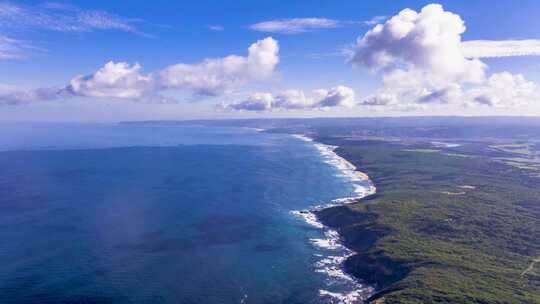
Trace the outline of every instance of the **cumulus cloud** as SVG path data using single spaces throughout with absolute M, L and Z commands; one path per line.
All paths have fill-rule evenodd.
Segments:
M 352 88 L 340 85 L 329 90 L 319 90 L 318 94 L 323 97 L 318 101 L 318 107 L 334 107 L 339 106 L 352 107 L 355 102 L 355 94 Z
M 374 94 L 369 96 L 359 103 L 362 105 L 371 106 L 384 106 L 395 105 L 399 103 L 399 99 L 397 95 L 395 94 L 382 92 L 378 94 Z
M 354 91 L 348 87 L 341 85 L 328 90 L 324 89 L 315 90 L 314 97 L 307 97 L 302 90 L 287 90 L 276 94 L 266 93 L 255 93 L 250 95 L 243 101 L 224 106 L 226 108 L 232 110 L 257 111 L 282 110 L 309 109 L 315 109 L 337 107 L 351 107 L 355 104 L 354 97 Z
M 427 74 L 420 70 L 407 70 L 398 69 L 387 72 L 383 76 L 383 86 L 360 102 L 361 105 L 372 106 L 390 106 L 397 109 L 410 109 L 422 104 L 425 105 L 437 105 L 454 103 L 460 99 L 462 94 L 462 89 L 460 85 L 454 82 L 443 83 L 439 83 L 432 81 Z
M 274 101 L 274 96 L 270 93 L 255 93 L 248 96 L 247 99 L 241 102 L 234 104 L 227 105 L 226 108 L 234 110 L 257 111 L 264 111 L 272 109 L 272 104 Z
M 12 92 L 0 95 L 0 104 L 9 105 L 71 97 L 95 97 L 124 98 L 163 102 L 164 98 L 159 93 L 164 90 L 182 90 L 198 95 L 215 96 L 232 90 L 240 85 L 270 77 L 279 61 L 279 49 L 278 42 L 269 36 L 254 43 L 249 47 L 247 56 L 232 55 L 221 58 L 207 59 L 199 63 L 190 64 L 182 63 L 169 66 L 160 71 L 148 74 L 142 73 L 139 63 L 131 64 L 123 62 L 109 62 L 92 74 L 75 76 L 66 86 L 58 88 L 45 88 L 34 90 Z
M 465 30 L 464 23 L 460 16 L 444 10 L 442 6 L 437 4 L 431 4 L 426 6 L 419 12 L 408 9 L 404 9 L 397 15 L 391 18 L 383 24 L 379 24 L 365 34 L 362 38 L 358 39 L 351 62 L 355 65 L 375 70 L 380 70 L 386 68 L 404 67 L 408 70 L 420 70 L 432 79 L 444 81 L 461 81 L 478 82 L 483 81 L 485 66 L 480 60 L 464 58 L 461 47 L 461 35 Z
M 453 83 L 449 83 L 449 84 L 440 88 L 435 89 L 431 91 L 425 91 L 421 94 L 417 100 L 418 103 L 423 104 L 431 104 L 435 103 L 442 104 L 448 104 L 452 103 L 462 97 L 462 91 L 461 87 L 457 84 Z
M 403 87 L 386 85 L 360 102 L 360 104 L 365 106 L 388 107 L 395 109 L 409 109 L 421 106 L 446 105 L 451 105 L 501 107 L 523 106 L 540 101 L 540 86 L 535 82 L 526 80 L 524 76 L 520 74 L 514 74 L 507 72 L 493 73 L 486 81 L 479 84 L 466 86 L 462 86 L 456 83 L 449 83 L 445 86 L 435 87 L 428 89 L 424 86 L 407 86 Z
M 499 41 L 483 40 L 479 40 L 463 41 L 462 46 L 464 56 L 468 58 L 480 58 L 499 57 L 522 56 L 540 56 L 540 40 L 534 39 L 527 39 L 525 40 L 503 40 Z
M 302 90 L 287 90 L 280 93 L 275 96 L 272 103 L 272 107 L 275 108 L 292 109 L 296 109 L 309 108 L 314 106 L 314 101 L 306 96 Z
M 538 98 L 536 84 L 525 80 L 522 75 L 513 75 L 509 73 L 500 73 L 486 77 L 487 65 L 478 58 L 532 55 L 540 54 L 540 44 L 537 40 L 477 41 L 462 42 L 461 36 L 466 30 L 464 22 L 459 15 L 446 11 L 440 4 L 431 4 L 422 8 L 419 12 L 406 8 L 383 23 L 376 25 L 364 35 L 358 39 L 349 59 L 354 66 L 371 70 L 382 74 L 382 87 L 359 103 L 368 106 L 388 106 L 396 108 L 413 108 L 417 106 L 460 104 L 482 104 L 490 106 L 505 104 L 516 104 L 515 100 L 530 101 Z
M 75 95 L 81 96 L 98 97 L 133 98 L 139 98 L 153 90 L 153 80 L 151 76 L 147 75 L 140 75 L 141 68 L 139 64 L 130 65 L 123 62 L 117 63 L 111 62 L 107 63 L 101 68 L 93 74 L 84 76 L 76 76 L 65 89 Z
M 214 96 L 222 93 L 228 89 L 252 80 L 255 80 L 267 77 L 272 73 L 279 60 L 279 49 L 278 42 L 272 38 L 268 37 L 251 45 L 248 50 L 248 56 L 244 57 L 233 55 L 222 58 L 207 59 L 201 63 L 195 64 L 186 64 L 182 63 L 170 66 L 158 73 L 156 78 L 159 85 L 166 88 L 181 89 L 186 89 L 202 95 Z
M 95 73 L 88 75 L 80 75 L 73 78 L 68 85 L 61 87 L 42 88 L 27 90 L 13 90 L 0 94 L 0 105 L 17 105 L 35 102 L 41 102 L 79 97 L 95 97 L 126 98 L 139 99 L 143 98 L 153 101 L 159 100 L 159 96 L 155 93 L 154 80 L 150 75 L 140 75 L 140 65 L 136 64 L 132 65 L 123 62 L 115 63 L 111 61 L 107 63 Z
M 536 83 L 526 80 L 522 74 L 513 74 L 506 72 L 492 74 L 484 85 L 470 89 L 467 93 L 467 99 L 470 103 L 479 105 L 503 107 L 525 105 L 533 101 L 538 101 L 540 98 L 540 87 Z
M 343 23 L 337 20 L 322 18 L 292 18 L 290 19 L 281 19 L 261 22 L 249 26 L 250 29 L 263 32 L 279 33 L 290 34 L 296 34 L 301 33 L 312 30 L 321 29 L 335 28 L 340 26 Z

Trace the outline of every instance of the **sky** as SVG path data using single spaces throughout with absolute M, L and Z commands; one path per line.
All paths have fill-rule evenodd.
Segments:
M 295 117 L 449 115 L 540 115 L 540 14 L 540 2 L 524 0 L 517 5 L 509 1 L 295 1 L 157 1 L 76 1 L 62 2 L 20 1 L 0 2 L 0 121 L 97 121 Z

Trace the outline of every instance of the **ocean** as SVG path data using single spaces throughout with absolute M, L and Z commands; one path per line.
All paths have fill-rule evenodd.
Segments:
M 344 203 L 341 198 L 363 196 L 369 191 L 369 182 L 354 174 L 354 169 L 332 152 L 332 147 L 319 145 L 304 137 L 261 132 L 256 129 L 174 125 L 131 124 L 21 123 L 1 125 L 0 134 L 0 303 L 349 303 L 353 303 L 371 290 L 341 271 L 340 262 L 352 252 L 341 246 L 337 233 L 321 226 L 307 210 L 330 204 Z

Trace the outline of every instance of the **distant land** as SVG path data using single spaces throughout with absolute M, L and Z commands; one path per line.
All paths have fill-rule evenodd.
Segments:
M 348 205 L 328 208 L 316 213 L 325 225 L 338 230 L 344 243 L 357 253 L 346 260 L 343 267 L 359 279 L 375 287 L 377 292 L 368 300 L 373 303 L 540 303 L 540 117 L 410 117 L 406 118 L 288 119 L 163 122 L 261 128 L 269 132 L 300 133 L 305 134 L 324 144 L 340 146 L 336 152 L 357 166 L 359 170 L 368 174 L 377 189 L 376 194 Z

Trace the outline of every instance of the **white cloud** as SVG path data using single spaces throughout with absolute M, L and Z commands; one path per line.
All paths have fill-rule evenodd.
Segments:
M 182 63 L 170 66 L 158 73 L 157 80 L 160 86 L 165 88 L 180 89 L 186 89 L 201 95 L 218 95 L 245 82 L 261 79 L 270 76 L 279 61 L 279 49 L 278 42 L 272 38 L 268 37 L 253 44 L 249 48 L 247 57 L 232 55 L 222 58 L 207 59 L 201 63 L 195 64 L 186 64 Z
M 540 42 L 536 40 L 478 41 L 462 42 L 461 37 L 466 28 L 463 21 L 459 15 L 446 11 L 438 4 L 431 4 L 422 8 L 420 13 L 406 8 L 382 24 L 378 24 L 357 40 L 350 59 L 354 66 L 382 73 L 382 87 L 360 102 L 361 106 L 388 107 L 396 109 L 408 109 L 428 106 L 457 104 L 462 105 L 481 104 L 489 106 L 516 105 L 538 100 L 538 87 L 535 83 L 525 80 L 522 75 L 513 75 L 507 72 L 494 74 L 486 78 L 487 65 L 477 58 L 532 55 L 540 54 Z
M 387 71 L 383 76 L 383 86 L 375 92 L 360 102 L 361 105 L 372 106 L 385 106 L 397 109 L 410 109 L 422 104 L 425 105 L 438 105 L 459 102 L 461 97 L 462 92 L 461 85 L 455 82 L 448 82 L 446 83 L 430 80 L 430 74 L 418 69 L 405 70 L 401 69 L 395 69 Z
M 526 106 L 540 101 L 540 86 L 534 82 L 526 80 L 524 76 L 520 74 L 512 74 L 508 72 L 493 73 L 486 81 L 479 84 L 464 86 L 454 83 L 449 83 L 444 86 L 427 88 L 424 85 L 414 86 L 414 80 L 401 86 L 396 85 L 392 86 L 387 84 L 374 93 L 359 103 L 365 106 L 385 107 L 398 110 L 429 106 L 453 105 L 472 106 L 505 107 Z
M 540 40 L 536 39 L 527 39 L 525 40 L 503 40 L 499 41 L 487 40 L 479 40 L 463 41 L 462 46 L 464 56 L 468 58 L 480 58 L 499 57 L 522 56 L 540 56 Z
M 426 74 L 434 81 L 446 82 L 453 81 L 479 82 L 484 79 L 485 65 L 478 60 L 464 58 L 461 48 L 461 35 L 465 30 L 464 23 L 460 16 L 444 10 L 442 6 L 437 4 L 431 4 L 426 6 L 418 13 L 410 9 L 405 9 L 382 24 L 377 25 L 358 40 L 351 61 L 354 65 L 375 70 L 390 68 L 402 67 L 406 70 L 419 70 Z
M 354 97 L 354 91 L 348 87 L 339 85 L 328 90 L 320 89 L 314 92 L 314 97 L 306 97 L 302 90 L 288 90 L 276 94 L 266 93 L 255 93 L 250 95 L 243 101 L 236 103 L 225 105 L 225 108 L 233 110 L 256 111 L 282 110 L 315 109 L 338 107 L 351 107 L 355 104 Z
M 513 74 L 506 72 L 492 74 L 484 85 L 470 89 L 467 93 L 467 99 L 470 103 L 480 105 L 502 107 L 526 105 L 536 101 L 537 103 L 540 99 L 540 87 L 535 83 L 531 81 L 527 81 L 521 74 Z
M 0 95 L 0 104 L 9 105 L 71 97 L 99 97 L 133 99 L 144 100 L 150 102 L 163 102 L 169 100 L 158 93 L 167 90 L 180 90 L 190 92 L 197 95 L 204 95 L 213 96 L 225 93 L 249 82 L 258 81 L 270 77 L 279 61 L 279 49 L 278 42 L 270 37 L 254 42 L 249 48 L 247 57 L 232 55 L 221 58 L 207 59 L 199 63 L 192 64 L 178 63 L 155 73 L 147 74 L 142 74 L 140 65 L 136 63 L 132 65 L 124 62 L 109 62 L 92 74 L 75 76 L 65 87 L 57 88 L 45 88 L 34 90 L 12 92 Z
M 264 111 L 272 109 L 272 103 L 274 102 L 274 98 L 271 93 L 255 93 L 248 96 L 247 99 L 239 103 L 227 105 L 226 108 L 234 110 L 256 111 L 261 112 L 259 111 Z
M 352 88 L 340 85 L 331 89 L 327 91 L 318 91 L 323 97 L 319 100 L 318 105 L 320 107 L 334 107 L 338 106 L 351 107 L 355 104 L 355 94 Z
M 375 16 L 369 20 L 365 21 L 364 22 L 365 25 L 373 26 L 374 25 L 381 23 L 387 19 L 389 17 L 380 15 L 381 16 Z
M 417 102 L 421 104 L 450 104 L 455 102 L 462 98 L 462 94 L 463 94 L 461 86 L 455 83 L 449 83 L 448 85 L 428 91 L 425 91 L 418 97 Z
M 140 75 L 140 64 L 129 65 L 123 62 L 117 63 L 111 62 L 107 63 L 94 74 L 85 76 L 81 75 L 72 79 L 66 89 L 73 94 L 78 96 L 101 97 L 132 98 L 139 98 L 148 94 L 154 89 L 152 76 L 146 75 Z
M 137 19 L 128 19 L 104 11 L 94 10 L 86 10 L 70 5 L 58 3 L 48 3 L 37 6 L 27 6 L 10 2 L 0 2 L 0 30 L 4 31 L 17 32 L 23 30 L 33 31 L 40 30 L 63 32 L 88 32 L 96 30 L 117 30 L 129 32 L 145 36 L 151 36 L 140 31 L 136 25 L 143 20 Z M 0 60 L 15 59 L 23 58 L 36 51 L 43 51 L 43 49 L 36 47 L 34 43 L 17 39 L 0 34 Z
M 29 50 L 37 49 L 33 46 L 27 42 L 0 35 L 0 60 L 13 59 L 19 59 L 25 57 Z
M 302 90 L 287 90 L 276 95 L 273 101 L 272 106 L 274 108 L 293 109 L 297 109 L 308 108 L 314 106 L 314 101 L 306 96 Z
M 42 89 L 19 91 L 21 90 L 2 93 L 0 95 L 0 105 L 18 105 L 40 101 L 45 101 L 54 100 L 70 96 L 69 92 L 66 92 L 64 88 L 40 88 Z
M 392 93 L 388 93 L 382 92 L 378 94 L 374 94 L 369 96 L 360 103 L 361 105 L 372 106 L 383 106 L 396 105 L 399 103 L 399 99 L 397 95 Z
M 290 34 L 294 34 L 301 33 L 312 30 L 321 29 L 335 28 L 340 26 L 341 22 L 337 20 L 330 19 L 324 18 L 293 18 L 289 19 L 281 19 L 261 22 L 249 26 L 250 29 L 263 32 L 279 33 Z
M 140 33 L 135 25 L 141 20 L 123 18 L 117 15 L 103 11 L 93 10 L 84 10 L 73 6 L 55 3 L 39 6 L 26 6 L 9 2 L 2 2 L 0 5 L 0 28 L 9 29 L 16 29 L 45 30 L 65 32 L 83 32 L 95 30 L 105 30 L 112 29 L 126 31 L 136 33 Z

